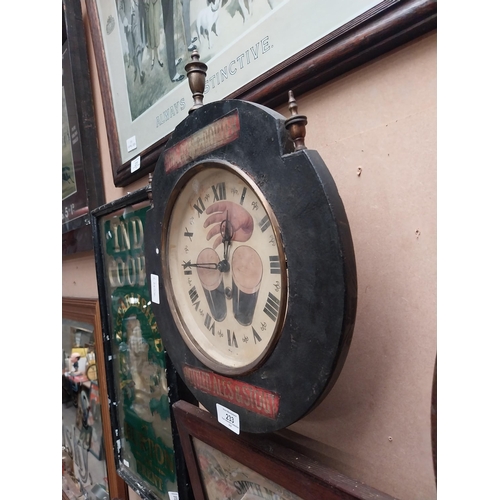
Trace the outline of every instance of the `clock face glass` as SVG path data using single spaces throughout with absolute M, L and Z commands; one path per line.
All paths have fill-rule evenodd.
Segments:
M 210 368 L 221 373 L 238 374 L 248 372 L 260 364 L 274 345 L 281 330 L 286 310 L 287 284 L 286 263 L 275 217 L 256 185 L 243 173 L 228 164 L 210 162 L 196 166 L 181 180 L 178 195 L 167 215 L 168 222 L 163 256 L 166 289 L 171 309 L 178 327 L 186 343 L 197 358 Z

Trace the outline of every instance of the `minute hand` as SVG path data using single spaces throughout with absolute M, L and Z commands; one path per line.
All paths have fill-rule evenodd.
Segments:
M 206 269 L 219 270 L 220 270 L 220 263 L 206 263 L 194 264 L 189 261 L 187 262 L 183 262 L 182 266 L 184 269 L 193 267 Z

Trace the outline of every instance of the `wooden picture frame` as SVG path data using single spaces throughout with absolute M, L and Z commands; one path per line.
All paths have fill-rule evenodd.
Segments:
M 194 402 L 193 397 L 177 374 L 164 350 L 151 308 L 150 294 L 144 263 L 143 226 L 149 206 L 148 189 L 143 188 L 95 209 L 91 214 L 99 298 L 104 336 L 105 366 L 109 392 L 113 451 L 118 474 L 142 498 L 148 500 L 169 500 L 177 497 L 183 500 L 193 499 L 181 446 L 171 410 L 171 404 L 181 398 Z
M 275 435 L 235 434 L 219 423 L 210 413 L 184 401 L 178 401 L 173 408 L 191 479 L 195 500 L 213 500 L 215 490 L 228 500 L 244 500 L 248 498 L 279 498 L 285 500 L 293 500 L 315 498 L 325 500 L 396 500 L 390 496 L 322 465 L 282 444 Z
M 96 129 L 85 36 L 80 1 L 62 0 L 62 112 L 62 244 L 63 256 L 93 249 L 90 224 L 90 211 L 102 204 L 105 200 Z
M 237 98 L 275 107 L 287 101 L 287 90 L 292 89 L 297 96 L 437 27 L 437 0 L 362 0 L 344 3 L 352 10 L 345 12 L 330 0 L 317 0 L 305 2 L 302 7 L 287 0 L 273 0 L 278 7 L 263 16 L 234 42 L 229 40 L 218 49 L 208 49 L 201 37 L 197 41 L 201 59 L 208 67 L 205 102 L 229 98 Z M 119 12 L 113 0 L 86 0 L 87 9 L 103 99 L 114 181 L 116 186 L 125 186 L 151 172 L 172 130 L 185 117 L 193 102 L 186 78 L 177 82 L 170 81 L 166 70 L 168 55 L 174 48 L 165 38 L 160 40 L 157 56 L 143 43 L 134 41 L 144 36 L 138 23 L 139 11 L 133 16 L 126 0 L 120 0 L 119 5 L 124 7 Z M 183 33 L 181 3 L 168 0 L 164 6 L 176 4 L 174 15 L 167 7 L 161 11 L 160 34 L 175 31 L 175 40 Z M 176 76 L 180 76 L 191 52 L 186 41 L 169 60 L 178 63 L 176 57 L 182 52 L 182 62 L 175 66 Z M 237 0 L 222 0 L 227 12 L 232 13 L 231 23 L 238 23 Z M 156 94 L 152 97 L 141 87 L 150 75 Z M 201 8 L 207 0 L 182 0 L 182 6 L 191 1 Z M 191 14 L 190 33 L 198 22 Z M 313 30 L 320 20 L 328 24 Z M 208 9 L 220 1 L 210 0 Z M 192 7 L 189 11 L 195 14 L 201 12 Z M 165 19 L 176 19 L 167 26 Z M 265 60 L 268 54 L 274 54 L 271 59 Z M 280 10 L 278 18 L 271 17 Z M 245 64 L 250 68 L 245 74 Z
M 107 384 L 104 366 L 105 366 L 100 313 L 98 299 L 92 299 L 70 298 L 62 297 L 62 316 L 63 320 L 71 320 L 88 324 L 93 326 L 94 330 L 95 352 L 95 356 L 98 369 L 98 375 L 100 399 L 106 401 L 108 397 Z M 110 498 L 119 498 L 124 500 L 128 498 L 128 494 L 125 482 L 117 474 L 114 457 L 111 430 L 110 414 L 102 407 L 102 420 L 103 444 L 105 453 L 108 484 Z

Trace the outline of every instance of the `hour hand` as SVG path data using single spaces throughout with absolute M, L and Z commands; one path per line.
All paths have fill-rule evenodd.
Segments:
M 220 227 L 220 231 L 224 248 L 223 253 L 223 258 L 226 262 L 228 260 L 229 246 L 231 241 L 233 237 L 233 229 L 231 224 L 229 220 L 228 212 L 226 212 L 226 218 L 221 223 Z

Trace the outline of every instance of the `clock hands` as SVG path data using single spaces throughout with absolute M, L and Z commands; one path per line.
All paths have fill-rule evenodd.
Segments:
M 222 238 L 223 248 L 223 260 L 220 264 L 224 263 L 224 272 L 229 272 L 230 266 L 228 260 L 229 247 L 233 236 L 233 229 L 229 219 L 228 211 L 226 211 L 226 218 L 221 222 L 220 227 L 220 231 Z
M 190 261 L 186 262 L 184 261 L 182 265 L 183 269 L 192 268 L 215 270 L 225 273 L 230 271 L 230 265 L 228 260 L 229 254 L 229 249 L 234 233 L 233 227 L 230 221 L 229 212 L 226 210 L 225 218 L 220 223 L 219 230 L 221 242 L 223 243 L 223 258 L 219 263 L 211 262 L 203 262 L 194 264 Z

